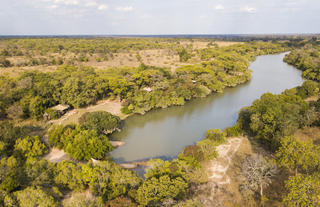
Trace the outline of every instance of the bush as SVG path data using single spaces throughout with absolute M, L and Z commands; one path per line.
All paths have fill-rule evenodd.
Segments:
M 111 132 L 120 127 L 121 119 L 117 116 L 115 116 L 108 112 L 102 111 L 95 111 L 97 112 L 86 113 L 81 116 L 79 120 L 80 126 L 86 129 L 93 130 L 97 131 L 100 134 L 104 133 L 106 134 Z
M 227 137 L 232 137 L 241 136 L 242 132 L 241 128 L 240 128 L 239 124 L 235 124 L 234 126 L 230 127 L 224 129 L 224 133 L 225 133 Z
M 62 149 L 64 145 L 62 141 L 63 140 L 64 132 L 67 127 L 65 127 L 62 125 L 53 125 L 48 132 L 48 139 L 49 143 L 51 146 L 55 146 L 59 148 L 60 149 Z
M 188 185 L 183 179 L 179 177 L 174 179 L 170 179 L 170 177 L 166 175 L 165 175 L 158 178 L 152 177 L 152 178 L 145 181 L 138 189 L 136 194 L 136 198 L 135 198 L 138 203 L 143 206 L 155 206 L 160 203 L 168 199 L 171 199 L 180 198 L 183 196 Z
M 32 158 L 39 157 L 46 153 L 48 150 L 44 143 L 41 140 L 38 136 L 28 136 L 24 138 L 16 140 L 15 148 L 15 152 L 16 151 L 20 153 L 27 158 Z
M 49 115 L 49 119 L 52 120 L 57 119 L 61 117 L 61 113 L 59 111 L 51 109 L 52 108 L 47 109 L 45 112 Z
M 204 160 L 210 160 L 216 157 L 217 157 L 218 154 L 216 150 L 216 143 L 213 141 L 209 139 L 204 139 L 204 140 L 197 142 L 197 146 L 201 148 L 200 149 L 204 156 Z
M 11 62 L 4 57 L 0 57 L 0 67 L 10 67 L 11 66 Z
M 205 138 L 208 139 L 215 141 L 218 145 L 225 142 L 226 140 L 226 136 L 225 132 L 222 132 L 221 129 L 209 129 L 206 133 Z

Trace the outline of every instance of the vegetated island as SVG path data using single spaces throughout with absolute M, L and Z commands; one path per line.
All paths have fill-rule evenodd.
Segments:
M 319 206 L 319 148 L 317 144 L 319 132 L 319 40 L 307 37 L 299 41 L 290 39 L 278 41 L 223 42 L 210 39 L 144 38 L 78 38 L 1 39 L 0 109 L 1 122 L 0 127 L 0 205 L 7 206 L 184 206 L 241 205 L 248 204 L 253 205 Z M 107 159 L 106 153 L 114 149 L 106 134 L 120 128 L 121 119 L 103 109 L 79 115 L 75 124 L 51 125 L 49 120 L 58 119 L 70 108 L 80 108 L 95 104 L 100 100 L 119 98 L 122 114 L 144 113 L 152 109 L 180 105 L 193 98 L 204 97 L 211 93 L 222 92 L 225 87 L 234 87 L 251 79 L 249 65 L 258 55 L 281 53 L 288 50 L 292 51 L 284 60 L 304 71 L 303 76 L 308 79 L 301 87 L 287 90 L 280 95 L 265 94 L 251 106 L 240 111 L 238 124 L 225 130 L 213 129 L 208 131 L 204 139 L 193 146 L 188 146 L 173 161 L 151 160 L 143 178 Z M 70 159 L 55 163 L 43 158 L 53 146 L 68 153 Z M 232 166 L 239 169 L 233 173 L 242 181 L 220 180 Z M 229 158 L 226 170 L 218 171 L 222 166 L 224 155 Z M 243 144 L 253 147 L 250 154 Z M 221 185 L 225 182 L 229 188 Z

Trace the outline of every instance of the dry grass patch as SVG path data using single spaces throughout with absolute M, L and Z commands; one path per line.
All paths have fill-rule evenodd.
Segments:
M 295 137 L 300 141 L 306 141 L 310 139 L 312 139 L 314 143 L 319 145 L 320 143 L 320 128 L 318 127 L 305 127 L 307 128 L 300 129 L 295 132 L 294 137 Z

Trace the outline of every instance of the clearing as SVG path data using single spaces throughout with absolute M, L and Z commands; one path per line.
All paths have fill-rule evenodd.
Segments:
M 121 103 L 119 99 L 117 99 L 112 101 L 110 100 L 104 100 L 98 101 L 96 105 L 88 106 L 90 107 L 74 109 L 69 111 L 60 118 L 59 119 L 50 121 L 50 123 L 56 124 L 60 124 L 65 125 L 73 123 L 77 123 L 79 118 L 85 113 L 87 112 L 102 111 L 106 111 L 114 115 L 118 116 L 122 119 L 125 119 L 128 115 L 123 114 L 121 111 Z

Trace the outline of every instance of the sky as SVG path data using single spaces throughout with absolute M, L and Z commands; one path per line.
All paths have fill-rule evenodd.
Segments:
M 0 0 L 0 35 L 111 35 L 115 34 L 122 35 L 132 35 L 191 34 L 251 34 L 296 33 L 320 33 L 320 0 Z

